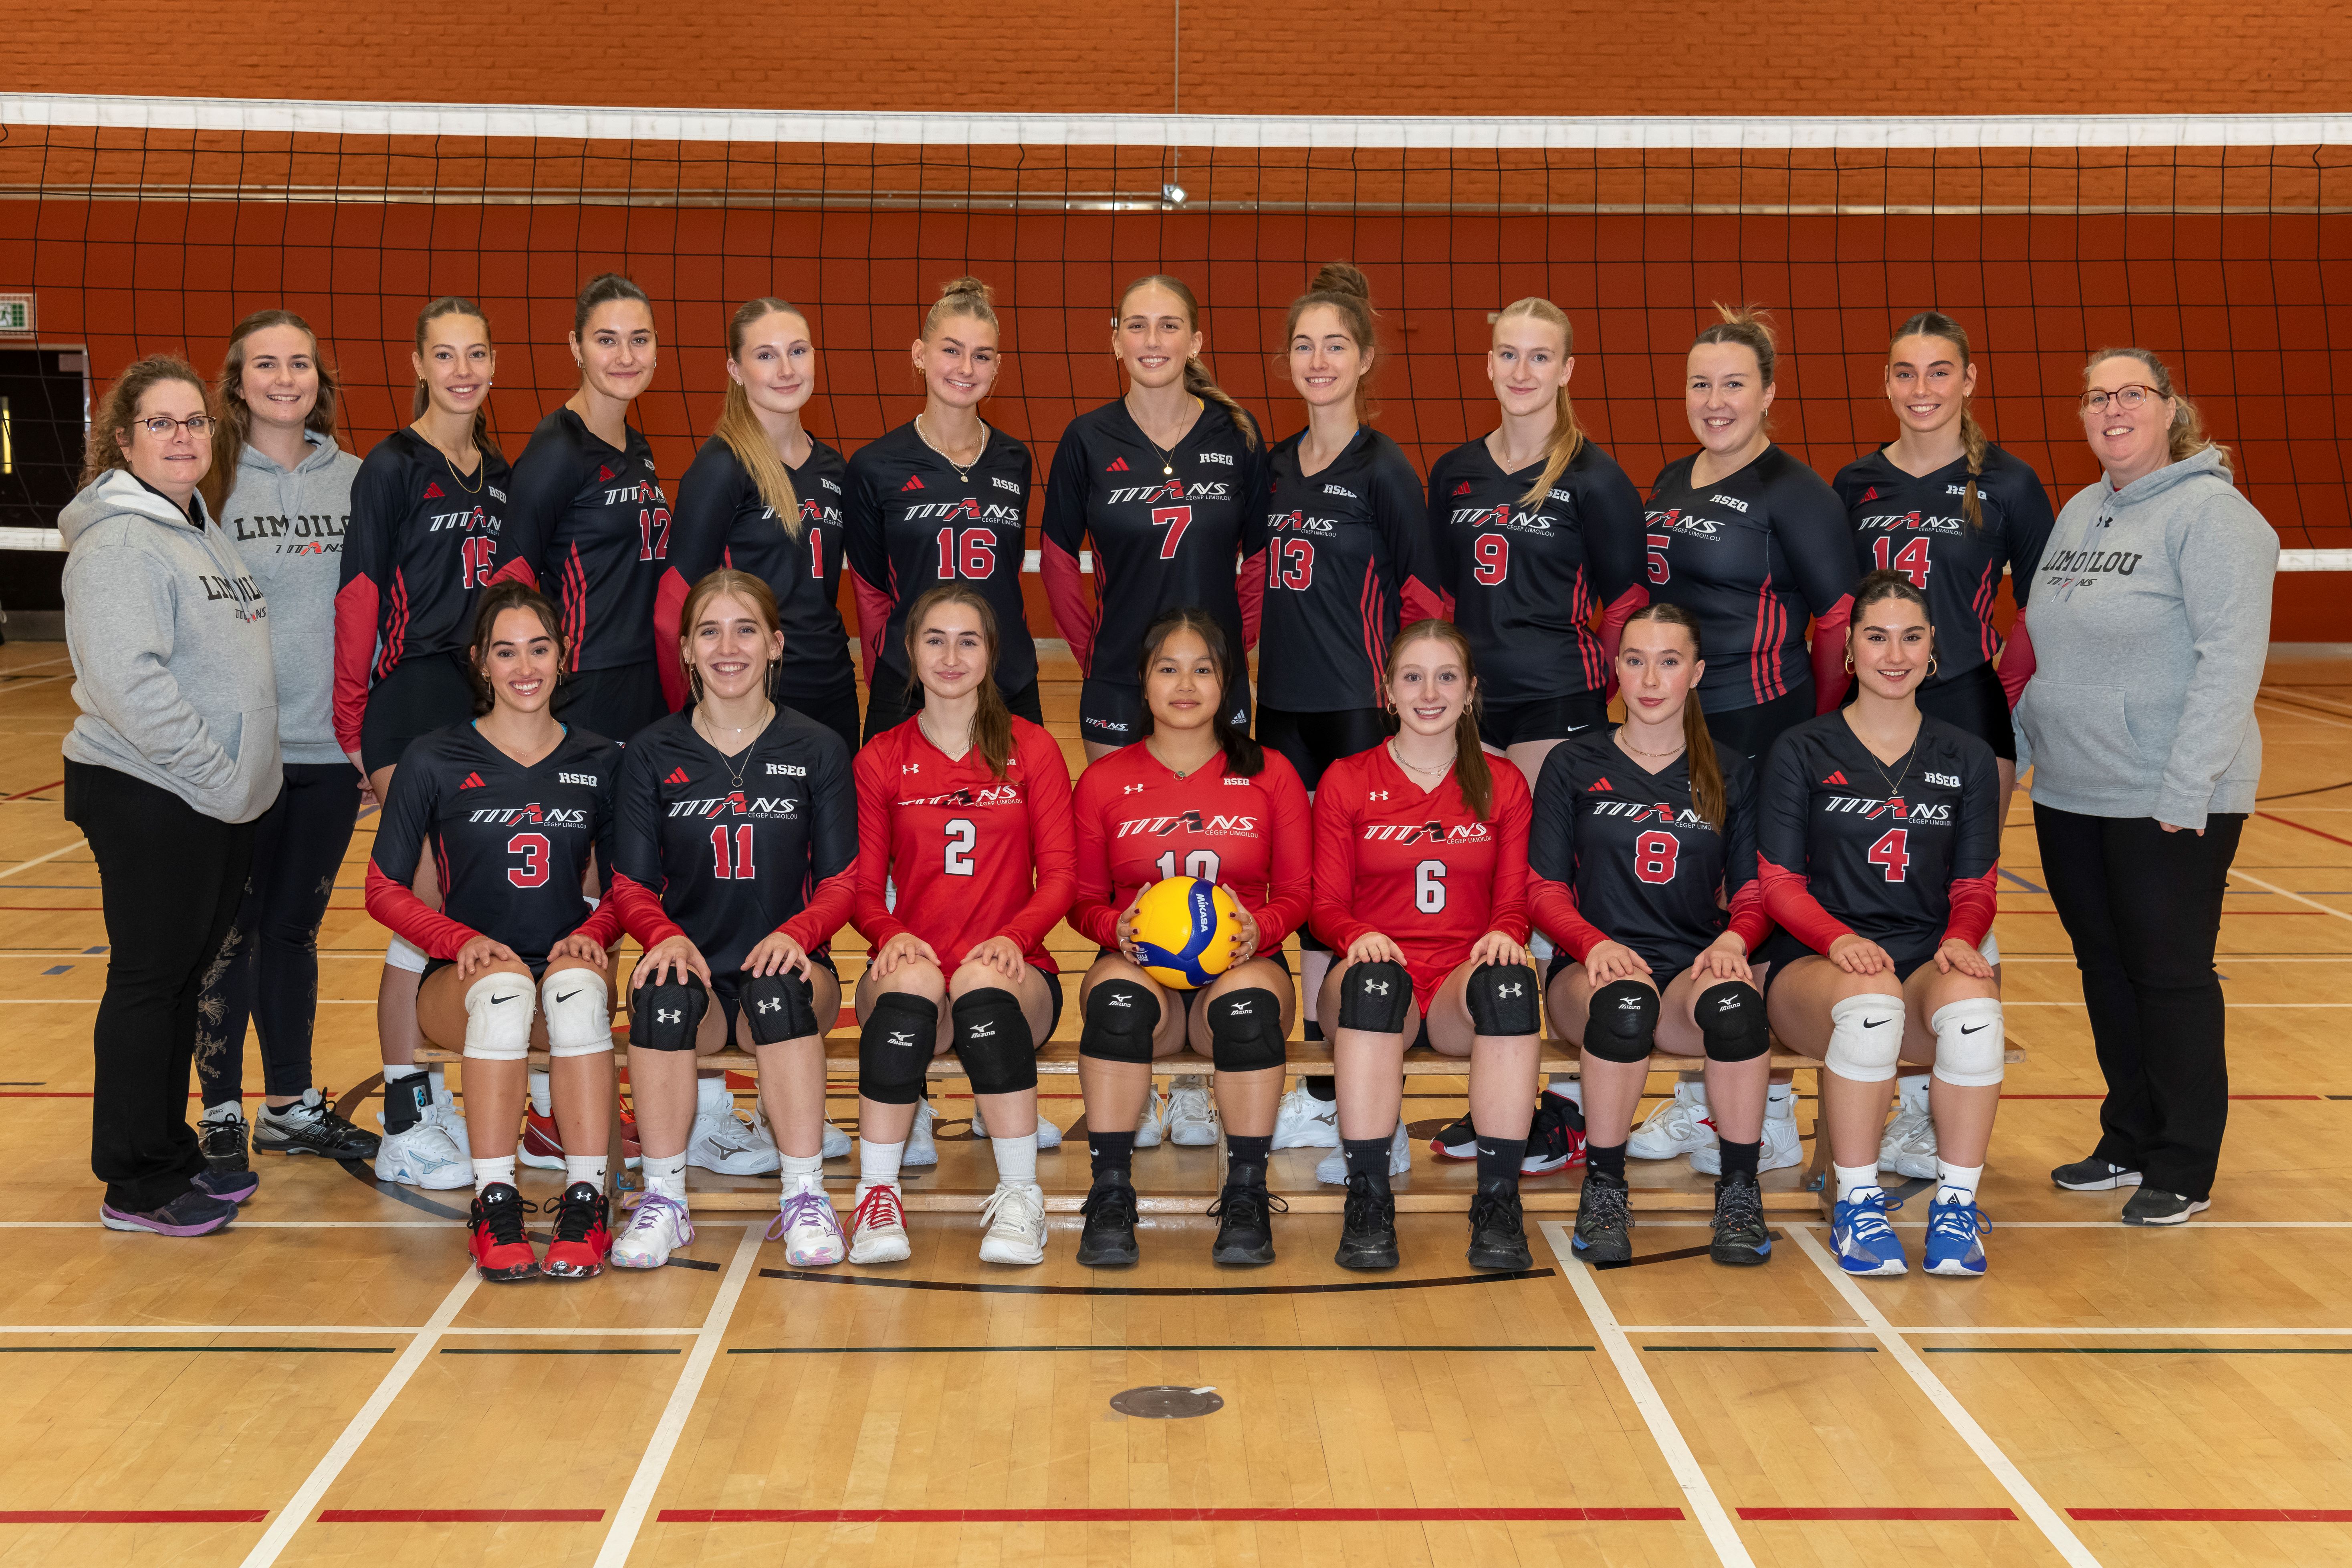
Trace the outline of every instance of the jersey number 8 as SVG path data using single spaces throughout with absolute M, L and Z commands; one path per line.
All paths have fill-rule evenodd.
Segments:
M 1680 844 L 1673 835 L 1656 830 L 1641 834 L 1635 841 L 1635 874 L 1642 882 L 1654 885 L 1670 883 L 1674 879 Z

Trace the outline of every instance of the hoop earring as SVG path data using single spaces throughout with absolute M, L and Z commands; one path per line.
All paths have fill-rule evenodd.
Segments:
M 1932 679 L 1936 675 L 1939 663 L 1932 654 L 1927 679 Z
M 1845 656 L 1844 665 L 1846 672 L 1850 675 L 1855 672 L 1855 663 L 1850 653 Z

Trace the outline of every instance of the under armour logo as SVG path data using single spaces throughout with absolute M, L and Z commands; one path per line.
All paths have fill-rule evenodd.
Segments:
M 902 764 L 902 773 L 920 773 L 920 763 Z
M 1146 785 L 1139 784 L 1122 786 L 1122 795 L 1130 795 L 1143 793 Z
M 1368 792 L 1367 796 L 1368 801 L 1381 801 L 1391 798 L 1391 792 L 1384 790 Z
M 765 998 L 754 1005 L 757 1011 L 763 1014 L 781 1011 L 781 1001 L 774 998 Z
M 656 1018 L 657 1022 L 667 1024 L 682 1022 L 683 1016 L 682 1010 L 661 1008 L 656 1008 Z
M 1391 984 L 1382 979 L 1368 979 L 1363 982 L 1366 990 L 1382 995 L 1388 994 Z
M 1524 986 L 1522 983 L 1510 983 L 1497 985 L 1496 994 L 1504 997 L 1515 997 L 1523 994 Z

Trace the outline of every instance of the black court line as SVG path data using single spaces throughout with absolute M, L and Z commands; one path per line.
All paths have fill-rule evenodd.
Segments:
M 1638 1347 L 1644 1352 L 1795 1353 L 1879 1353 L 1876 1346 L 1844 1346 L 1732 1344 L 1645 1345 Z
M 1426 1279 L 1387 1279 L 1311 1285 L 1219 1287 L 1120 1287 L 1003 1285 L 897 1279 L 772 1268 L 760 1269 L 760 1278 L 849 1286 L 939 1291 L 1062 1297 L 1234 1297 L 1351 1293 L 1490 1284 L 1555 1277 L 1555 1269 L 1546 1268 Z
M 682 1354 L 678 1348 L 626 1348 L 444 1347 L 437 1352 L 444 1355 L 633 1355 L 663 1356 Z
M 1682 1260 L 1708 1255 L 1711 1247 L 1706 1244 L 1695 1247 L 1643 1255 L 1622 1260 L 1591 1262 L 1586 1266 L 1596 1270 L 1608 1271 L 1641 1266 Z M 1786 1240 L 1785 1234 L 1776 1230 L 1767 1232 L 1772 1241 Z
M 2352 787 L 2352 782 L 2257 797 L 2258 804 L 2300 797 L 2307 795 L 2328 793 Z
M 1941 1347 L 1922 1347 L 1924 1353 L 2116 1355 L 2352 1355 L 2352 1347 L 2278 1348 L 2236 1347 L 2038 1347 L 2034 1346 Z
M 317 1346 L 297 1345 L 173 1345 L 62 1346 L 36 1345 L 32 1346 L 0 1346 L 0 1353 L 73 1354 L 85 1353 L 222 1353 L 243 1354 L 304 1353 L 380 1355 L 396 1353 L 396 1347 Z
M 667 1259 L 666 1267 L 702 1271 L 720 1271 L 722 1267 L 715 1262 L 681 1258 L 674 1256 Z
M 1584 1344 L 1529 1345 L 1352 1344 L 1086 1344 L 933 1346 L 730 1347 L 727 1354 L 829 1355 L 940 1353 L 944 1354 L 1084 1352 L 1114 1352 L 1130 1353 L 1185 1352 L 1347 1352 L 1505 1353 L 1593 1352 L 1597 1347 Z

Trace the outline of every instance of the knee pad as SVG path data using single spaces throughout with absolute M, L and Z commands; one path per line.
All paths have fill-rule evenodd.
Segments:
M 1035 1089 L 1037 1079 L 1034 1036 L 1014 993 L 993 985 L 974 991 L 956 999 L 951 1009 L 951 1039 L 975 1094 L 1003 1094 Z
M 649 981 L 635 989 L 631 1005 L 633 1046 L 660 1051 L 694 1051 L 700 1026 L 709 1007 L 709 994 L 698 977 L 673 971 L 673 978 Z
M 1243 1072 L 1283 1068 L 1286 1063 L 1286 1048 L 1280 1016 L 1280 998 L 1272 990 L 1257 987 L 1239 989 L 1211 999 L 1205 1004 L 1214 1064 L 1219 1071 Z
M 910 994 L 892 992 L 877 997 L 860 1032 L 858 1089 L 863 1097 L 885 1104 L 914 1104 L 919 1099 L 936 1045 L 939 1009 L 937 1003 Z
M 1998 1086 L 2005 1076 L 2005 1036 L 2002 1004 L 1995 998 L 1980 997 L 1955 1001 L 1938 1009 L 1930 1020 L 1937 1038 L 1933 1077 L 1958 1087 Z
M 1979 951 L 1987 963 L 1998 966 L 2001 962 L 2001 956 L 1996 935 L 1989 931 L 1979 945 Z
M 1108 1061 L 1147 1064 L 1152 1059 L 1154 1034 L 1162 1016 L 1160 1004 L 1142 984 L 1121 979 L 1099 981 L 1088 993 L 1079 1046 L 1080 1055 Z
M 395 935 L 389 940 L 383 963 L 387 968 L 421 975 L 428 966 L 427 955 L 405 940 Z
M 737 986 L 737 995 L 754 1044 L 762 1047 L 824 1034 L 813 1006 L 813 984 L 790 969 L 768 975 L 746 977 Z
M 1905 1006 L 1900 995 L 1868 994 L 1842 999 L 1830 1008 L 1832 1029 L 1823 1059 L 1826 1068 L 1854 1081 L 1884 1082 L 1895 1077 L 1905 1027 Z
M 1602 1060 L 1622 1063 L 1646 1063 L 1654 1048 L 1656 1026 L 1660 1014 L 1660 998 L 1656 991 L 1632 980 L 1619 980 L 1598 988 L 1591 998 L 1581 1052 Z
M 1474 970 L 1466 984 L 1465 999 L 1475 1034 L 1494 1038 L 1540 1034 L 1541 1021 L 1538 985 L 1533 967 L 1521 963 L 1485 963 Z
M 1707 1058 L 1728 1063 L 1751 1060 L 1769 1051 L 1769 1032 L 1764 1000 L 1753 985 L 1744 982 L 1722 982 L 1700 993 L 1696 1001 L 1696 1016 Z
M 527 975 L 498 971 L 475 980 L 466 993 L 465 1005 L 467 1019 L 463 1054 L 469 1058 L 520 1061 L 528 1055 L 533 1010 L 533 987 Z
M 1403 965 L 1391 962 L 1355 963 L 1343 977 L 1338 1027 L 1380 1034 L 1401 1033 L 1412 994 L 1409 974 Z
M 608 988 L 605 978 L 593 968 L 577 967 L 549 973 L 540 988 L 551 1058 L 588 1056 L 613 1050 Z

